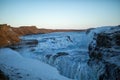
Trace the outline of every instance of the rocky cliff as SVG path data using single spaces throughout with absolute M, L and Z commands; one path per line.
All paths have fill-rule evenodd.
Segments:
M 14 44 L 20 41 L 18 33 L 17 35 L 10 26 L 6 24 L 2 24 L 1 26 L 0 24 L 0 47 L 3 47 L 9 45 Z
M 21 36 L 24 35 L 31 34 L 35 34 L 40 33 L 39 29 L 36 28 L 36 26 L 22 26 L 18 28 L 13 28 L 12 26 L 12 30 L 16 33 Z
M 0 27 L 0 47 L 2 47 L 9 46 L 9 45 L 18 43 L 20 41 L 19 37 L 23 35 L 32 34 L 34 34 L 41 33 L 39 29 L 38 29 L 34 26 L 24 26 L 17 28 L 12 27 L 9 25 L 5 24 L 1 24 Z
M 89 53 L 90 59 L 88 63 L 89 65 L 93 70 L 97 76 L 96 76 L 98 80 L 120 80 L 120 26 L 115 27 L 111 28 L 111 30 L 105 31 L 94 35 L 94 36 L 93 40 L 89 46 Z
M 0 27 L 0 47 L 2 47 L 9 46 L 9 45 L 18 43 L 20 41 L 19 37 L 23 35 L 31 34 L 35 34 L 40 33 L 39 29 L 38 29 L 34 26 L 23 26 L 18 28 L 14 28 L 9 25 L 5 24 L 1 24 Z

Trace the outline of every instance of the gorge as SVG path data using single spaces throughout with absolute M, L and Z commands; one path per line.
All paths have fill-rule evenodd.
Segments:
M 120 76 L 119 78 L 120 72 L 120 26 L 109 26 L 96 28 L 85 30 L 45 30 L 44 28 L 44 31 L 36 28 L 37 27 L 27 27 L 17 28 L 5 27 L 7 25 L 1 25 L 0 28 L 0 33 L 4 33 L 0 35 L 0 65 L 0 71 L 6 75 L 9 79 L 10 80 L 34 80 L 85 80 L 120 80 Z M 51 70 L 50 69 L 50 73 L 47 66 L 44 70 L 45 65 L 49 65 Z M 30 72 L 36 73 L 35 75 L 30 73 L 29 69 L 33 69 L 34 70 Z M 15 60 L 21 63 L 18 63 L 12 60 Z M 26 66 L 31 64 L 31 67 Z M 58 71 L 58 73 L 54 72 L 52 71 Z M 41 70 L 41 68 L 42 70 L 43 68 L 43 74 Z M 24 70 L 28 72 L 28 73 L 24 72 Z M 20 60 L 22 59 L 20 58 L 26 58 L 24 59 Z M 56 70 L 52 69 L 54 68 L 58 70 Z M 44 72 L 46 70 L 49 72 Z M 9 51 L 4 51 L 7 50 Z M 31 60 L 26 60 L 29 59 Z M 38 65 L 41 64 L 43 65 Z M 25 66 L 20 66 L 23 65 Z M 28 75 L 30 76 L 25 76 Z M 47 77 L 49 78 L 44 78 Z

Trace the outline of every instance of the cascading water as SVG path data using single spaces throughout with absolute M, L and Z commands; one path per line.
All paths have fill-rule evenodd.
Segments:
M 52 66 L 56 67 L 61 75 L 63 75 L 72 79 L 79 80 L 97 80 L 101 79 L 98 77 L 103 74 L 105 71 L 105 65 L 103 63 L 99 63 L 99 66 L 97 62 L 98 61 L 91 63 L 93 62 L 89 61 L 90 59 L 88 51 L 88 48 L 89 44 L 92 40 L 95 33 L 100 33 L 98 32 L 103 31 L 107 29 L 109 30 L 109 28 L 99 28 L 98 30 L 92 31 L 86 34 L 85 32 L 66 32 L 56 33 L 44 34 L 36 35 L 31 37 L 30 35 L 22 37 L 22 39 L 37 39 L 39 42 L 37 46 L 38 47 L 34 47 L 34 51 L 29 50 L 29 47 L 28 50 L 31 53 L 29 55 L 33 58 L 37 59 L 51 65 Z M 97 65 L 93 65 L 95 63 L 97 63 Z M 23 49 L 26 50 L 27 50 L 27 49 Z M 91 65 L 92 64 L 92 67 Z
M 57 68 L 60 74 L 61 74 L 72 79 L 81 80 L 95 80 L 95 76 L 92 73 L 92 71 L 87 64 L 87 62 L 89 58 L 87 47 L 88 47 L 88 42 L 89 42 L 86 36 L 87 36 L 85 32 L 69 32 L 65 33 L 61 32 L 63 33 L 54 33 L 46 35 L 47 34 L 38 35 L 38 37 L 34 36 L 32 36 L 32 39 L 36 38 L 39 42 L 37 46 L 37 47 L 33 48 L 36 50 L 30 54 L 33 58 L 37 59 Z M 24 36 L 26 37 L 22 37 L 22 39 L 31 39 L 31 36 Z M 65 35 L 62 35 L 63 34 Z M 89 74 L 90 73 L 92 74 Z

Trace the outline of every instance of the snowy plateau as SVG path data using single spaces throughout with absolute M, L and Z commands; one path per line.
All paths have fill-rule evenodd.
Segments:
M 80 32 L 79 31 L 75 32 L 56 32 L 44 34 L 37 34 L 22 36 L 20 37 L 21 41 L 18 44 L 9 46 L 8 47 L 0 48 L 0 72 L 6 76 L 5 80 L 120 80 L 120 26 L 108 26 L 104 27 L 101 27 Z

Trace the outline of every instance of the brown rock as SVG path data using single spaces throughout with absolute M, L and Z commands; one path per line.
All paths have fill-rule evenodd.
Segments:
M 40 32 L 39 31 L 35 26 L 22 26 L 18 28 L 12 28 L 14 32 L 15 32 L 19 35 L 21 36 L 22 35 L 32 34 L 36 34 Z
M 15 44 L 15 43 L 20 41 L 18 34 L 15 33 L 10 26 L 6 24 L 2 24 L 1 26 L 0 24 L 0 47 L 3 47 L 8 45 Z

